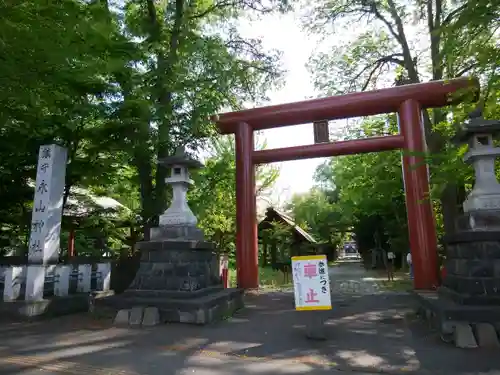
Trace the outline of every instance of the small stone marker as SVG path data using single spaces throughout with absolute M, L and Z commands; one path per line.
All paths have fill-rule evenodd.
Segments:
M 144 311 L 144 308 L 140 306 L 136 307 L 133 307 L 130 312 L 129 324 L 132 326 L 140 326 L 142 323 Z
M 478 346 L 472 330 L 472 328 L 469 324 L 463 323 L 457 323 L 455 330 L 455 346 L 461 348 L 477 348 Z
M 159 311 L 157 307 L 148 307 L 144 309 L 144 314 L 142 322 L 143 327 L 144 326 L 155 326 L 159 324 L 160 322 L 160 316 Z
M 119 325 L 128 325 L 131 311 L 128 309 L 122 309 L 118 311 L 114 320 L 114 324 Z
M 295 303 L 295 309 L 303 314 L 303 318 L 306 323 L 306 337 L 313 339 L 325 340 L 326 336 L 324 328 L 324 323 L 326 319 L 325 310 L 332 310 L 331 301 L 330 286 L 326 255 L 314 255 L 312 256 L 304 256 L 292 257 L 292 267 L 294 287 Z M 307 314 L 302 313 L 307 311 Z
M 476 326 L 476 332 L 477 340 L 479 347 L 486 348 L 500 348 L 500 343 L 495 328 L 492 324 L 488 323 L 478 323 Z

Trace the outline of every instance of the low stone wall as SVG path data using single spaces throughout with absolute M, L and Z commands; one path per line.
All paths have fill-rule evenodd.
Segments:
M 57 312 L 64 313 L 88 310 L 89 302 L 89 293 L 94 292 L 110 292 L 111 263 L 98 263 L 96 264 L 78 264 L 70 265 L 66 264 L 52 265 L 28 265 L 0 266 L 0 292 L 3 297 L 3 302 L 0 311 L 7 315 L 22 315 L 33 316 Z

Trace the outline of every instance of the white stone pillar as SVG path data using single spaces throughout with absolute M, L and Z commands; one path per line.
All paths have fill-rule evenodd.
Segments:
M 89 264 L 82 264 L 78 266 L 78 273 L 77 292 L 82 293 L 86 293 L 90 292 L 91 286 L 91 276 L 92 266 Z
M 68 295 L 69 291 L 70 274 L 73 268 L 69 265 L 59 265 L 55 268 L 54 277 L 54 295 L 62 297 Z
M 6 302 L 10 301 L 14 301 L 20 297 L 21 290 L 21 286 L 24 281 L 25 275 L 25 266 L 12 266 L 7 269 L 4 273 L 4 285 L 3 298 Z
M 43 300 L 45 277 L 45 265 L 28 265 L 26 273 L 26 279 L 25 300 L 31 301 Z
M 111 275 L 111 264 L 109 263 L 99 263 L 97 266 L 97 275 L 98 279 L 97 286 L 97 290 L 104 291 L 109 291 L 110 289 Z
M 59 257 L 61 222 L 66 168 L 67 152 L 65 148 L 53 144 L 41 146 L 39 152 L 32 217 L 30 238 L 28 250 L 28 264 L 30 264 L 26 277 L 26 300 L 38 300 L 43 298 L 43 288 L 45 277 L 44 265 L 49 262 L 57 262 Z

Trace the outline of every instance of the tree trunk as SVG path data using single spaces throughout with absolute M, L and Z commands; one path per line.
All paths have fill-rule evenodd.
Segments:
M 156 116 L 158 123 L 157 160 L 167 157 L 171 148 L 170 133 L 173 110 L 173 106 L 172 102 L 173 96 L 171 85 L 176 65 L 178 61 L 178 53 L 183 23 L 185 0 L 175 0 L 175 9 L 173 23 L 170 32 L 169 49 L 166 55 L 160 45 L 164 44 L 161 21 L 158 18 L 155 5 L 153 0 L 147 0 L 149 20 L 150 20 L 150 41 L 158 47 L 156 54 L 157 59 L 156 80 L 155 88 L 157 105 Z M 160 167 L 156 169 L 154 190 L 156 214 L 163 212 L 167 206 L 167 199 L 165 179 L 168 172 L 165 168 Z
M 141 210 L 141 214 L 143 221 L 143 232 L 144 240 L 147 241 L 150 239 L 150 229 L 153 224 L 153 220 L 155 213 L 153 209 L 154 205 L 153 195 L 152 176 L 151 164 L 149 158 L 136 157 L 134 165 L 136 166 L 138 172 L 140 184 Z

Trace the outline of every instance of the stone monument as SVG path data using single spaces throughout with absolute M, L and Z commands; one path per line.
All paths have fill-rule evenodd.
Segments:
M 53 144 L 40 147 L 35 186 L 35 191 L 32 215 L 30 240 L 28 250 L 28 263 L 26 279 L 26 300 L 42 300 L 43 296 L 46 270 L 48 264 L 56 264 L 59 259 L 60 237 L 67 156 L 67 149 Z
M 7 316 L 30 318 L 45 315 L 59 315 L 89 310 L 89 292 L 105 293 L 109 288 L 111 265 L 109 261 L 97 264 L 96 271 L 92 271 L 93 264 L 78 264 L 77 269 L 70 264 L 60 262 L 60 240 L 67 157 L 67 149 L 54 144 L 40 146 L 36 172 L 30 236 L 28 246 L 27 263 L 5 267 L 0 264 L 0 290 L 3 294 L 3 303 L 0 303 L 0 317 Z M 76 284 L 76 291 L 70 289 L 70 284 Z M 96 286 L 91 286 L 94 279 Z
M 242 307 L 242 289 L 224 289 L 219 271 L 219 261 L 214 244 L 204 240 L 204 235 L 201 229 L 197 227 L 197 220 L 187 203 L 187 191 L 192 182 L 189 175 L 189 169 L 204 167 L 201 163 L 185 152 L 183 148 L 178 148 L 175 155 L 158 161 L 160 165 L 171 169 L 171 175 L 165 181 L 172 186 L 173 194 L 170 206 L 159 218 L 159 226 L 150 229 L 150 240 L 137 243 L 137 248 L 142 251 L 139 269 L 129 288 L 121 294 L 101 299 L 95 301 L 96 312 L 111 308 L 112 312 L 119 309 L 115 321 L 122 323 L 150 325 L 154 323 L 175 322 L 205 324 L 229 315 L 237 309 Z M 152 323 L 151 316 L 156 321 Z
M 500 147 L 495 147 L 494 138 L 500 131 L 500 121 L 482 119 L 482 111 L 478 109 L 469 115 L 469 120 L 458 135 L 457 140 L 463 143 L 468 142 L 469 148 L 463 160 L 474 167 L 475 182 L 472 190 L 463 204 L 464 214 L 458 219 L 455 233 L 447 233 L 443 239 L 446 251 L 446 274 L 442 286 L 434 296 L 424 293 L 420 293 L 428 315 L 434 317 L 439 322 L 442 338 L 451 341 L 461 347 L 500 346 L 496 330 L 500 328 L 500 189 L 495 173 L 495 160 L 500 154 Z

